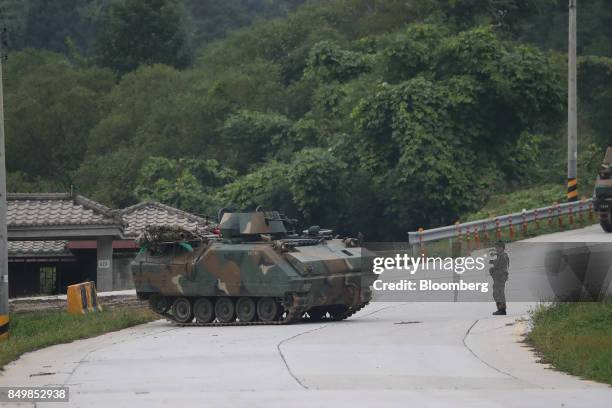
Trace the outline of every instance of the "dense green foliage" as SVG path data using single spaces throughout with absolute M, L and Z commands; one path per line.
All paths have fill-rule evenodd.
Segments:
M 463 213 L 479 211 L 491 193 L 546 183 L 564 183 L 564 139 L 566 62 L 563 56 L 566 33 L 552 24 L 568 17 L 560 1 L 488 0 L 316 0 L 306 1 L 234 0 L 225 2 L 178 0 L 74 0 L 72 9 L 58 7 L 44 17 L 74 22 L 64 48 L 53 34 L 36 36 L 38 43 L 21 33 L 20 47 L 29 45 L 65 53 L 28 49 L 12 53 L 6 65 L 7 153 L 10 191 L 67 190 L 72 185 L 90 197 L 116 207 L 151 198 L 198 213 L 212 215 L 221 206 L 247 209 L 259 205 L 283 210 L 292 217 L 354 233 L 361 231 L 371 238 L 404 238 L 406 229 L 452 222 Z M 606 41 L 612 39 L 604 27 L 612 7 L 601 0 L 581 8 L 580 21 L 588 17 L 598 30 L 585 31 L 580 50 L 591 53 L 580 60 L 581 176 L 589 178 L 610 137 L 612 98 L 611 54 Z M 16 15 L 24 21 L 43 11 L 31 0 Z M 78 27 L 87 18 L 92 19 L 87 30 Z
M 558 304 L 547 307 L 541 307 L 532 314 L 533 328 L 527 338 L 536 348 L 541 355 L 543 362 L 552 364 L 555 368 L 583 378 L 612 384 L 612 303 L 608 302 L 601 303 L 580 303 Z

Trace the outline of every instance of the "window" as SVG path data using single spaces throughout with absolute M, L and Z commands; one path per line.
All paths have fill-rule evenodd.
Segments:
M 56 286 L 56 280 L 57 274 L 56 267 L 46 266 L 40 268 L 40 286 L 39 292 L 42 294 L 53 294 L 55 290 Z

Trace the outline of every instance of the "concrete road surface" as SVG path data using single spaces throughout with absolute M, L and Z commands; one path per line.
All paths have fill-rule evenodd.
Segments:
M 493 302 L 411 302 L 375 302 L 345 322 L 299 324 L 287 326 L 179 328 L 163 320 L 95 338 L 52 347 L 28 354 L 8 366 L 0 378 L 0 385 L 66 385 L 70 387 L 70 406 L 89 407 L 237 407 L 387 407 L 612 407 L 612 387 L 583 380 L 557 372 L 538 362 L 532 351 L 521 341 L 527 328 L 526 314 L 535 303 L 510 303 L 508 317 L 492 317 Z M 546 242 L 591 242 L 612 241 L 612 234 L 605 234 L 596 226 L 533 239 Z M 512 277 L 508 291 L 522 280 L 521 268 Z
M 372 407 L 376 406 L 457 407 L 610 407 L 612 388 L 556 372 L 537 362 L 530 349 L 520 342 L 527 323 L 517 320 L 532 304 L 510 304 L 511 317 L 491 317 L 492 304 L 482 303 L 373 303 L 345 322 L 258 327 L 178 328 L 163 320 L 95 338 L 52 347 L 28 354 L 8 366 L 0 379 L 0 385 L 69 385 L 71 407 L 154 407 L 159 406 L 244 407 Z
M 525 240 L 527 242 L 612 242 L 612 233 L 605 233 L 598 224 L 587 227 L 563 232 L 544 235 Z

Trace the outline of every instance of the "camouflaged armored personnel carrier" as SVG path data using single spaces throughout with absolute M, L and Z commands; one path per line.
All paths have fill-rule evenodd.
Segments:
M 604 231 L 608 232 L 612 232 L 612 151 L 612 147 L 608 147 L 607 151 L 598 175 L 595 186 L 593 202 L 595 210 L 599 212 L 600 224 Z
M 331 236 L 331 231 L 312 227 L 300 234 L 287 232 L 289 221 L 277 212 L 225 212 L 220 218 L 219 235 L 199 234 L 172 228 L 146 229 L 140 252 L 131 265 L 136 289 L 139 299 L 148 299 L 152 310 L 181 325 L 287 324 L 306 319 L 315 320 L 327 319 L 338 320 L 346 318 L 365 306 L 371 299 L 371 286 L 376 276 L 366 265 L 364 252 L 358 240 L 353 238 L 338 239 Z

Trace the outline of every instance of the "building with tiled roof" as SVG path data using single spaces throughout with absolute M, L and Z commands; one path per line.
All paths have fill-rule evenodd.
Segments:
M 130 264 L 138 249 L 135 240 L 147 225 L 177 225 L 190 230 L 204 229 L 209 223 L 206 219 L 157 202 L 145 202 L 120 210 L 114 210 L 78 194 L 48 193 L 44 194 L 11 194 L 7 196 L 8 209 L 7 213 L 9 266 L 9 291 L 11 297 L 47 293 L 65 293 L 67 285 L 89 280 L 96 281 L 99 290 L 121 290 L 133 287 Z
M 70 256 L 72 255 L 68 249 L 68 241 L 62 240 L 53 240 L 49 241 L 8 241 L 8 252 L 11 257 L 30 257 L 53 256 Z
M 202 229 L 209 224 L 209 220 L 154 201 L 150 201 L 131 206 L 120 211 L 121 216 L 123 220 L 127 225 L 123 232 L 125 237 L 135 238 L 139 236 L 147 225 L 176 225 L 189 230 L 193 230 Z

